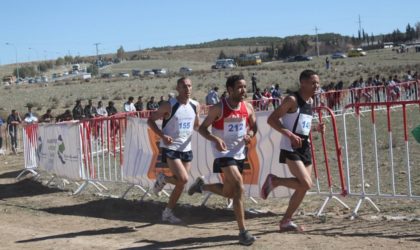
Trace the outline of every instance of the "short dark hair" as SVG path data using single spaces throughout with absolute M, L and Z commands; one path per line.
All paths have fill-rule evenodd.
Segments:
M 131 95 L 128 99 L 129 101 L 133 101 L 134 99 L 133 95 L 132 97 Z
M 242 75 L 233 75 L 229 77 L 228 76 L 226 83 L 226 90 L 229 87 L 234 88 L 236 82 L 242 80 L 244 80 L 244 76 Z
M 177 80 L 177 85 L 178 85 L 184 81 L 185 80 L 189 78 L 187 77 L 182 77 Z
M 311 70 L 306 70 L 302 71 L 299 78 L 299 82 L 301 82 L 303 80 L 309 79 L 310 77 L 314 75 L 318 75 L 315 71 Z

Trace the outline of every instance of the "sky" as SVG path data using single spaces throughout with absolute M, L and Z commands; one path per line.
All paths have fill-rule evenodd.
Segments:
M 379 1 L 359 0 L 345 1 L 321 0 L 315 1 L 303 0 L 291 1 L 269 0 L 140 0 L 73 0 L 69 1 L 51 0 L 1 0 L 0 5 L 1 12 L 0 19 L 1 26 L 0 45 L 0 65 L 24 62 L 38 60 L 55 59 L 66 55 L 77 56 L 96 55 L 96 43 L 100 54 L 115 53 L 121 45 L 125 51 L 131 51 L 155 47 L 192 44 L 228 38 L 241 38 L 257 36 L 270 36 L 283 37 L 292 35 L 315 34 L 316 26 L 319 33 L 333 32 L 351 36 L 357 36 L 359 27 L 358 19 L 360 14 L 361 24 L 366 33 L 374 35 L 391 32 L 397 28 L 404 32 L 407 24 L 414 26 L 420 19 L 420 3 L 416 0 L 383 0 Z

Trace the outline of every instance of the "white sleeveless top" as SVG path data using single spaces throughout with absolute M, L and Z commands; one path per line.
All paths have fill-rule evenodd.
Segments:
M 198 102 L 190 99 L 188 100 L 187 104 L 182 104 L 178 102 L 176 98 L 172 98 L 169 102 L 171 106 L 171 113 L 169 119 L 163 119 L 162 126 L 162 131 L 164 134 L 173 138 L 172 144 L 168 145 L 164 144 L 161 139 L 160 145 L 161 147 L 176 151 L 184 152 L 191 151 L 191 138 L 194 128 L 195 121 L 197 114 L 197 110 Z
M 280 119 L 284 127 L 305 140 L 309 141 L 309 135 L 311 131 L 312 113 L 312 106 L 310 103 L 306 103 L 299 95 L 300 94 L 294 93 L 296 98 L 298 106 L 296 111 L 292 113 L 287 113 Z M 280 148 L 289 151 L 293 152 L 294 150 L 291 145 L 290 139 L 286 136 L 282 136 L 280 143 Z

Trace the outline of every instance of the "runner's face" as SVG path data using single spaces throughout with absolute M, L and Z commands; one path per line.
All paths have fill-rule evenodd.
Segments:
M 177 90 L 179 94 L 180 97 L 184 97 L 189 98 L 191 96 L 192 90 L 192 83 L 190 79 L 186 79 L 181 82 L 182 83 L 177 84 Z
M 239 80 L 235 82 L 234 88 L 229 94 L 233 100 L 238 102 L 244 100 L 246 97 L 246 84 L 245 80 Z
M 302 82 L 301 86 L 305 93 L 307 93 L 311 96 L 315 94 L 315 93 L 318 89 L 320 84 L 319 81 L 319 76 L 317 75 L 312 75 L 311 77 L 307 79 L 303 79 Z

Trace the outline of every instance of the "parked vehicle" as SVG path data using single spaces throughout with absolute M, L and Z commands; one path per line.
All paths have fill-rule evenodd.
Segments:
M 141 74 L 141 70 L 137 69 L 133 69 L 132 72 L 132 76 L 140 76 Z
M 164 68 L 160 68 L 162 69 L 152 69 L 152 72 L 153 70 L 155 76 L 165 76 L 167 74 L 167 70 Z
M 310 56 L 300 55 L 295 56 L 289 57 L 284 61 L 289 62 L 294 62 L 307 61 L 311 61 L 313 58 Z
M 149 76 L 153 77 L 155 74 L 153 70 L 144 70 L 143 75 L 144 76 Z
M 348 52 L 348 57 L 354 57 L 365 56 L 368 54 L 360 48 L 356 48 L 358 49 L 353 49 Z
M 192 69 L 187 67 L 181 67 L 179 71 L 180 74 L 191 74 L 192 73 Z
M 115 76 L 111 73 L 102 73 L 101 76 L 101 78 L 111 78 Z
M 124 72 L 120 72 L 119 75 L 121 77 L 130 77 L 129 73 Z
M 217 59 L 215 65 L 212 66 L 212 69 L 223 69 L 227 68 L 227 69 L 231 68 L 235 68 L 236 66 L 236 64 L 234 60 L 232 59 Z
M 242 55 L 238 58 L 237 62 L 239 66 L 259 65 L 263 62 L 262 61 L 260 57 L 260 56 L 250 54 L 252 55 Z
M 334 59 L 347 58 L 347 55 L 345 53 L 339 52 L 334 52 L 336 53 L 332 54 L 331 58 Z

